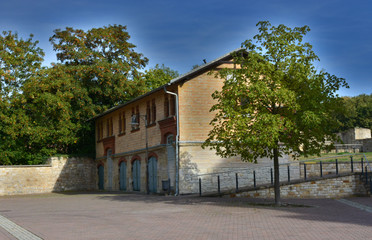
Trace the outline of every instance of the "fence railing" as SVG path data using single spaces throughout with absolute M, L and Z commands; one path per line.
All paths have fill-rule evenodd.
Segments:
M 370 183 L 371 191 L 372 193 L 372 168 L 364 154 L 345 154 L 345 155 L 317 158 L 293 162 L 279 164 L 280 182 L 289 182 L 299 180 L 308 180 L 317 177 L 323 177 L 331 175 L 337 175 L 347 173 L 361 172 Z M 268 165 L 259 165 L 248 168 L 225 171 L 201 174 L 196 175 L 198 182 L 198 186 L 199 194 L 216 192 L 220 195 L 222 191 L 227 192 L 237 192 L 245 188 L 256 188 L 263 185 L 274 185 L 274 168 L 272 164 Z

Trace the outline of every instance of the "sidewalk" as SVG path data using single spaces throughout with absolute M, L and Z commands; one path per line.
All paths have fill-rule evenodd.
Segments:
M 133 194 L 107 193 L 72 193 L 68 194 L 52 194 L 6 197 L 0 197 L 0 215 L 8 219 L 43 239 L 150 239 L 154 240 L 173 239 L 307 239 L 372 239 L 372 213 L 332 199 L 310 200 L 282 200 L 295 205 L 277 208 L 260 205 L 252 205 L 252 201 L 265 203 L 265 200 L 229 198 L 203 198 L 185 196 L 179 197 L 170 197 Z M 352 201 L 359 204 L 371 205 L 372 198 L 348 198 L 347 201 Z M 0 227 L 0 239 L 15 239 L 8 233 Z

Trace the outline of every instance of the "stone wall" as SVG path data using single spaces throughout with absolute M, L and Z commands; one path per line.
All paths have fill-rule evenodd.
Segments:
M 351 128 L 353 129 L 348 129 L 348 130 L 338 134 L 345 145 L 346 144 L 354 144 L 356 140 L 359 140 L 371 138 L 371 130 L 366 128 Z
M 30 194 L 54 192 L 59 192 L 69 190 L 92 190 L 97 189 L 96 182 L 97 175 L 95 161 L 89 158 L 77 158 L 53 157 L 48 160 L 48 164 L 44 165 L 28 166 L 0 166 L 0 196 L 5 195 Z
M 256 182 L 256 186 L 270 185 L 274 174 L 273 169 L 273 165 L 265 161 L 262 163 L 257 164 L 247 163 L 226 163 L 223 165 L 215 165 L 215 169 L 211 169 L 207 172 L 203 171 L 195 164 L 193 169 L 189 169 L 188 178 L 180 185 L 184 187 L 183 191 L 188 191 L 191 193 L 199 193 L 199 177 L 201 181 L 202 192 L 205 193 L 217 192 L 218 188 L 218 176 L 220 180 L 220 190 L 225 191 L 234 190 L 236 187 L 236 178 L 238 178 L 238 188 L 248 188 L 254 186 L 254 181 Z M 320 167 L 320 163 L 315 161 L 299 162 L 298 161 L 294 162 L 289 161 L 286 163 L 281 163 L 279 168 L 280 176 L 280 182 L 284 183 L 288 182 L 288 176 L 291 182 L 296 181 L 301 181 L 305 179 L 305 163 L 306 165 L 306 179 L 317 178 L 321 177 Z M 322 171 L 323 177 L 328 177 L 331 175 L 336 175 L 336 166 L 335 162 L 322 162 Z M 338 174 L 351 174 L 351 165 L 350 161 L 340 161 L 338 164 Z M 360 159 L 361 155 L 354 155 L 353 170 L 355 172 L 362 172 L 362 166 Z M 362 165 L 366 167 L 366 162 Z M 190 174 L 194 172 L 194 176 Z
M 338 198 L 349 197 L 355 195 L 366 194 L 367 192 L 362 183 L 358 174 L 350 174 L 350 175 L 339 177 L 335 177 L 309 181 L 290 184 L 288 185 L 281 186 L 281 190 L 280 190 L 282 198 Z M 261 189 L 239 193 L 229 195 L 232 197 L 241 197 L 264 198 L 274 198 L 274 187 L 268 187 Z
M 362 151 L 365 152 L 372 152 L 372 138 L 368 138 L 370 139 L 365 139 L 357 141 L 357 142 L 361 142 L 362 146 Z
M 273 161 L 267 158 L 258 159 L 258 164 L 252 163 L 242 162 L 240 157 L 222 158 L 216 154 L 215 150 L 205 149 L 201 149 L 201 143 L 189 143 L 181 142 L 180 147 L 180 194 L 199 193 L 199 178 L 201 179 L 203 192 L 210 192 L 217 191 L 217 177 L 220 177 L 221 190 L 225 190 L 234 189 L 236 185 L 236 174 L 238 174 L 239 187 L 253 186 L 254 173 L 255 173 L 257 185 L 270 183 L 271 179 L 271 170 L 273 167 Z M 280 159 L 281 181 L 286 181 L 288 178 L 288 170 L 287 166 L 290 165 L 290 177 L 296 179 L 300 177 L 299 162 L 292 162 L 289 156 L 285 156 Z

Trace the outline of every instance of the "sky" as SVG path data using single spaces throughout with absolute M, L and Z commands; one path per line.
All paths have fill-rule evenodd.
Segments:
M 158 64 L 163 64 L 183 74 L 191 70 L 192 66 L 198 64 L 203 64 L 203 60 L 211 61 L 231 51 L 240 47 L 242 42 L 251 38 L 258 33 L 256 25 L 258 21 L 269 21 L 273 25 L 283 24 L 290 27 L 297 27 L 308 25 L 311 29 L 304 40 L 313 45 L 313 49 L 320 59 L 316 64 L 317 69 L 326 71 L 339 77 L 345 78 L 349 85 L 350 89 L 342 89 L 337 93 L 341 96 L 353 96 L 372 93 L 372 1 L 364 0 L 344 1 L 338 0 L 315 0 L 311 1 L 293 0 L 283 1 L 275 0 L 256 1 L 246 0 L 186 0 L 182 1 L 172 0 L 107 0 L 103 1 L 87 0 L 0 0 L 0 30 L 17 32 L 20 37 L 27 38 L 31 33 L 39 43 L 39 47 L 45 51 L 45 66 L 57 61 L 49 39 L 53 34 L 53 30 L 69 27 L 86 30 L 115 24 L 126 25 L 131 38 L 129 41 L 137 46 L 136 51 L 141 53 L 150 60 L 147 67 L 152 67 Z

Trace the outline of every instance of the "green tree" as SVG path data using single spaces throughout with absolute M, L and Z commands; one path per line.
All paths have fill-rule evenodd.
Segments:
M 142 70 L 149 60 L 140 53 L 134 51 L 136 46 L 129 42 L 130 36 L 126 30 L 126 26 L 116 25 L 106 27 L 96 28 L 85 31 L 79 29 L 67 28 L 63 30 L 56 29 L 50 40 L 57 54 L 57 58 L 60 62 L 50 69 L 54 76 L 70 80 L 57 82 L 55 87 L 48 86 L 45 90 L 45 94 L 54 93 L 55 91 L 62 92 L 61 107 L 64 103 L 68 108 L 59 114 L 65 114 L 64 118 L 66 123 L 71 122 L 69 131 L 64 133 L 66 146 L 59 149 L 65 149 L 66 153 L 87 152 L 94 152 L 94 130 L 92 122 L 86 122 L 86 120 L 103 111 L 113 106 L 130 100 L 148 91 Z M 59 84 L 65 84 L 65 88 L 60 88 Z M 70 100 L 64 96 L 70 96 Z
M 14 164 L 39 163 L 41 159 L 37 149 L 29 148 L 28 141 L 30 136 L 25 133 L 30 127 L 32 123 L 28 117 L 24 108 L 22 108 L 24 87 L 36 73 L 41 70 L 41 64 L 43 60 L 44 52 L 37 46 L 38 42 L 33 40 L 32 34 L 27 40 L 18 37 L 18 33 L 4 32 L 0 36 L 0 164 Z
M 0 39 L 0 164 L 40 164 L 44 158 L 56 153 L 90 153 L 94 151 L 94 132 L 93 123 L 86 120 L 115 105 L 129 100 L 147 91 L 147 87 L 142 71 L 148 60 L 141 54 L 134 51 L 135 46 L 127 41 L 130 37 L 125 26 L 115 25 L 110 27 L 96 28 L 86 31 L 69 28 L 62 30 L 56 30 L 54 35 L 50 39 L 57 54 L 58 63 L 48 68 L 41 68 L 44 53 L 31 38 L 25 40 L 19 39 L 17 35 L 10 32 L 4 32 Z
M 163 64 L 160 67 L 157 63 L 156 66 L 145 71 L 144 78 L 145 78 L 145 82 L 147 89 L 147 91 L 150 91 L 165 84 L 169 82 L 173 79 L 179 76 L 178 72 L 167 67 Z
M 368 95 L 363 94 L 353 97 L 343 97 L 344 103 L 344 111 L 337 116 L 338 120 L 343 124 L 339 130 L 342 131 L 352 128 L 357 127 L 368 128 L 372 130 L 372 94 Z
M 217 91 L 211 96 L 218 102 L 210 109 L 217 112 L 210 124 L 214 127 L 203 146 L 208 146 L 216 150 L 217 154 L 226 157 L 240 155 L 243 161 L 255 161 L 259 158 L 266 157 L 273 159 L 275 176 L 275 204 L 280 205 L 279 164 L 279 158 L 284 154 L 298 153 L 306 155 L 311 154 L 319 154 L 321 150 L 325 148 L 325 141 L 336 139 L 334 132 L 338 125 L 338 121 L 334 117 L 340 105 L 340 100 L 335 93 L 339 88 L 347 85 L 344 79 L 339 78 L 324 71 L 317 72 L 313 64 L 318 59 L 309 43 L 303 43 L 303 38 L 309 30 L 309 26 L 291 28 L 281 25 L 275 27 L 265 20 L 257 24 L 259 32 L 253 39 L 245 41 L 242 45 L 246 54 L 236 54 L 234 60 L 241 68 L 231 69 L 224 69 L 218 72 L 218 76 L 225 80 L 224 85 L 221 91 Z
M 82 86 L 88 91 L 88 96 L 91 100 L 93 109 L 95 113 L 101 112 L 113 106 L 127 101 L 142 94 L 146 91 L 145 83 L 140 70 L 144 68 L 148 61 L 142 54 L 134 51 L 136 46 L 129 42 L 130 36 L 126 30 L 126 26 L 118 25 L 111 25 L 107 27 L 95 28 L 85 31 L 79 29 L 67 28 L 63 30 L 58 29 L 54 31 L 54 35 L 50 39 L 54 49 L 57 53 L 57 58 L 65 67 L 66 74 L 72 75 L 77 81 L 81 82 Z

